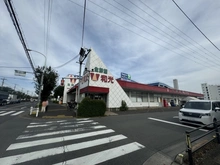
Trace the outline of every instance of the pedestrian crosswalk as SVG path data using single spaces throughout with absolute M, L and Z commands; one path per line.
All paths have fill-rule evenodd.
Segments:
M 91 165 L 95 164 L 104 163 L 116 158 L 120 157 L 141 149 L 145 148 L 144 146 L 127 138 L 127 137 L 121 134 L 117 134 L 113 129 L 110 129 L 105 126 L 98 123 L 93 120 L 88 118 L 89 119 L 76 119 L 65 121 L 67 120 L 58 120 L 39 122 L 33 122 L 29 124 L 25 130 L 21 135 L 17 137 L 16 142 L 10 145 L 6 150 L 4 156 L 0 158 L 0 162 L 5 165 L 14 164 L 46 164 L 65 165 L 69 164 L 74 165 Z
M 12 116 L 16 116 L 24 112 L 25 111 L 0 111 L 0 117 L 3 116 L 9 115 Z

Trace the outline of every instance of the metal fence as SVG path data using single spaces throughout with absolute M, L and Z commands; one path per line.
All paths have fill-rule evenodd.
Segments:
M 215 132 L 216 136 L 216 138 L 219 145 L 220 143 L 219 129 L 218 127 L 219 121 L 216 121 L 210 124 L 206 125 L 205 125 L 193 130 L 188 131 L 188 130 L 184 133 L 186 133 L 186 141 L 188 157 L 189 165 L 193 165 L 194 164 L 193 159 L 193 153 L 197 151 L 199 149 L 204 146 L 208 143 L 212 141 L 214 139 L 211 139 L 205 143 L 200 146 L 200 147 L 195 150 L 192 149 L 192 144 L 206 136 L 214 132 Z M 215 127 L 211 130 L 197 137 L 192 140 L 191 139 L 190 134 L 195 133 L 193 132 L 199 131 L 199 130 L 209 126 L 213 126 L 212 125 Z

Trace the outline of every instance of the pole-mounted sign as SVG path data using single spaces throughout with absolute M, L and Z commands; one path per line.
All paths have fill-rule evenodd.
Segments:
M 25 77 L 26 76 L 26 72 L 25 71 L 15 70 L 15 76 L 20 76 Z

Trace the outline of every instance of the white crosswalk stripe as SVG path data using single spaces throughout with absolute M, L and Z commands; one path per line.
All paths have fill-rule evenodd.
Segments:
M 52 163 L 58 165 L 68 164 L 72 164 L 81 165 L 81 164 L 90 165 L 101 163 L 133 152 L 142 149 L 146 147 L 136 142 L 129 140 L 125 135 L 117 134 L 114 130 L 106 128 L 106 127 L 88 118 L 89 119 L 72 120 L 71 122 L 64 120 L 60 121 L 34 122 L 29 124 L 26 129 L 21 135 L 17 137 L 16 142 L 10 145 L 6 150 L 6 157 L 0 157 L 1 164 L 7 165 L 24 163 L 33 164 L 38 164 L 40 159 L 53 159 L 53 156 L 71 153 L 71 155 L 75 155 L 74 152 L 80 151 L 81 154 L 76 156 L 71 156 L 71 158 L 66 158 L 67 160 L 60 161 L 60 159 Z M 88 150 L 93 147 L 100 148 L 96 151 L 91 153 L 83 154 L 81 150 L 85 149 Z M 72 128 L 66 128 L 66 126 L 74 126 L 78 127 L 74 129 Z M 87 122 L 81 122 L 83 121 L 89 121 Z M 56 128 L 57 130 L 53 129 Z
M 11 116 L 15 116 L 20 114 L 24 112 L 25 111 L 19 111 L 19 112 L 12 114 L 11 115 Z
M 16 111 L 7 111 L 9 112 L 1 113 L 0 116 L 4 116 L 15 112 Z
M 0 116 L 4 116 L 8 115 L 12 116 L 16 116 L 24 112 L 25 111 L 0 111 Z

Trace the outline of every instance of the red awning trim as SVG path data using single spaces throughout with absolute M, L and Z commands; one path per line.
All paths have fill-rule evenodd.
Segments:
M 90 87 L 86 87 L 80 90 L 80 94 L 85 93 L 109 93 L 109 88 L 100 87 L 88 86 Z
M 78 86 L 76 85 L 74 86 L 67 91 L 67 93 L 70 93 L 76 91 L 78 88 Z
M 167 88 L 161 87 L 152 86 L 145 84 L 138 83 L 134 82 L 122 81 L 124 80 L 117 79 L 117 81 L 122 88 L 125 89 L 130 89 L 144 91 L 152 92 L 156 93 L 173 94 L 187 96 L 202 97 L 205 95 L 198 93 L 196 93 L 185 91 L 174 89 Z

